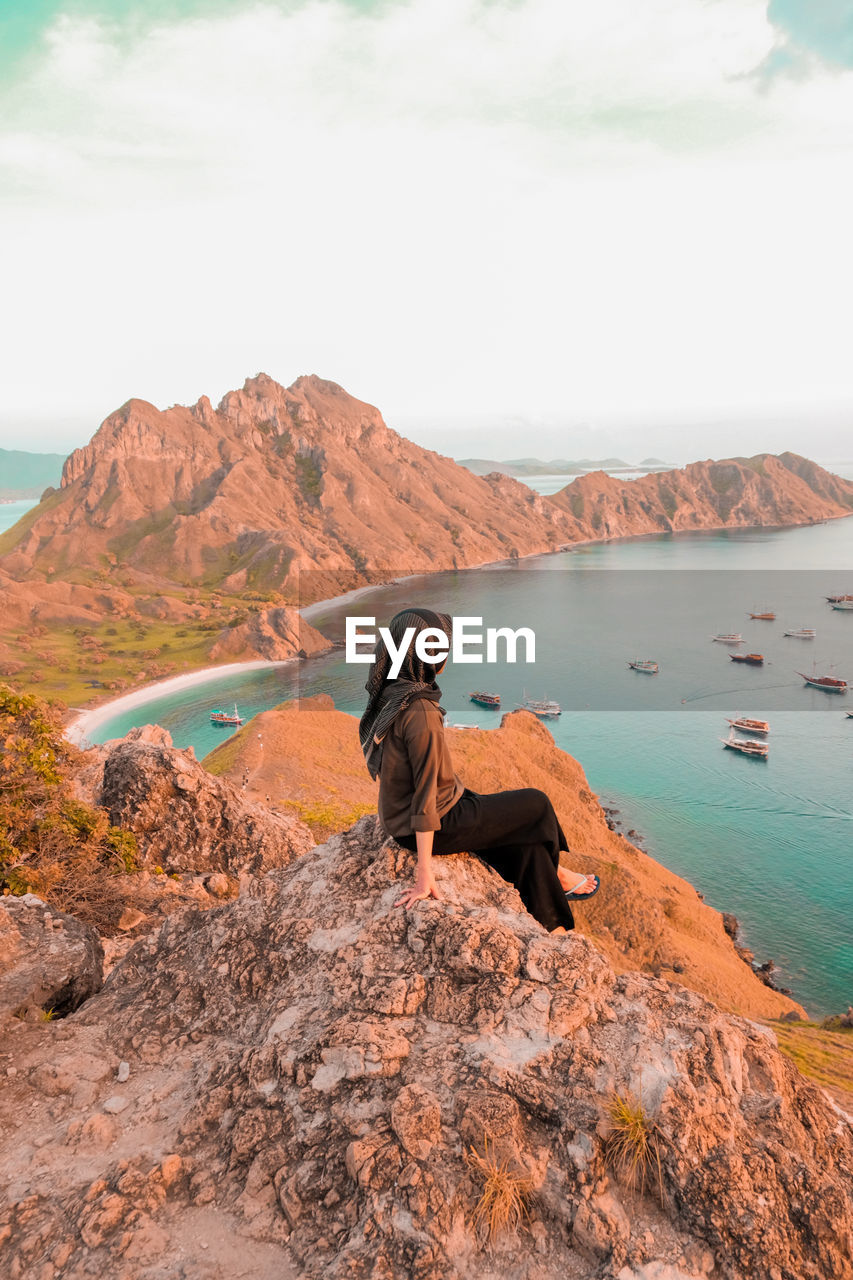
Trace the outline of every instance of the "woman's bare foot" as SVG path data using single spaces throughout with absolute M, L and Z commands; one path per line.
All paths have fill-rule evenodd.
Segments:
M 561 886 L 565 891 L 580 895 L 584 895 L 594 892 L 596 885 L 595 876 L 585 876 L 579 872 L 568 871 L 560 866 L 557 873 Z

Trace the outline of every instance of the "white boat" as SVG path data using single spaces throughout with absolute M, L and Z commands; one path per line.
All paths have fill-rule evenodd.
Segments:
M 751 739 L 741 739 L 730 733 L 728 738 L 720 740 L 726 748 L 734 750 L 742 754 L 755 758 L 768 759 L 769 748 L 767 743 Z
M 525 694 L 523 708 L 542 718 L 561 716 L 561 707 L 556 701 L 545 698 L 540 700 L 529 698 Z
M 803 627 L 797 629 L 789 630 L 784 632 L 784 636 L 788 637 L 806 639 L 814 639 L 816 636 L 816 629 Z
M 853 610 L 853 597 L 849 598 L 846 598 L 831 602 L 831 606 L 834 610 L 845 611 Z
M 628 668 L 649 674 L 658 674 L 659 670 L 659 665 L 656 661 L 649 659 L 634 659 L 628 661 Z
M 738 729 L 747 732 L 764 736 L 768 735 L 770 731 L 769 723 L 765 721 L 746 717 L 739 717 L 733 720 L 727 718 L 727 723 L 734 729 Z
M 739 644 L 743 643 L 743 636 L 739 633 L 721 633 L 713 636 L 712 640 L 716 642 L 727 644 Z

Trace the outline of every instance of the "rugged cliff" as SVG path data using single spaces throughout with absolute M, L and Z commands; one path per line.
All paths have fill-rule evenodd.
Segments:
M 261 374 L 225 396 L 215 410 L 205 396 L 190 408 L 178 406 L 162 411 L 142 400 L 131 400 L 105 421 L 90 443 L 67 459 L 60 489 L 45 500 L 25 531 L 7 540 L 3 569 L 18 580 L 34 574 L 77 580 L 113 557 L 130 580 L 161 585 L 209 584 L 225 592 L 295 588 L 296 573 L 308 569 L 329 571 L 321 594 L 347 588 L 354 574 L 373 567 L 403 571 L 472 563 L 553 548 L 570 536 L 564 515 L 526 487 L 506 477 L 478 478 L 448 459 L 405 440 L 385 425 L 377 409 L 353 398 L 337 385 L 315 377 L 302 377 L 287 389 Z
M 365 818 L 354 829 L 256 881 L 252 892 L 210 912 L 190 912 L 137 944 L 83 1009 L 57 1025 L 18 1024 L 15 1074 L 0 1096 L 0 1163 L 5 1174 L 0 1226 L 4 1263 L 11 1280 L 35 1273 L 75 1280 L 107 1273 L 126 1280 L 225 1280 L 239 1265 L 261 1280 L 284 1276 L 402 1280 L 545 1280 L 546 1276 L 630 1280 L 849 1280 L 853 1273 L 853 1132 L 849 1121 L 781 1055 L 767 1029 L 728 1014 L 677 984 L 634 972 L 619 976 L 587 938 L 546 936 L 501 878 L 464 854 L 439 864 L 442 901 L 420 904 L 408 916 L 392 905 L 414 862 Z M 513 1186 L 524 1207 L 517 1229 L 488 1241 L 490 1217 L 483 1209 L 489 1176 L 505 1192 Z M 617 1155 L 626 1104 L 650 1158 L 644 1187 Z

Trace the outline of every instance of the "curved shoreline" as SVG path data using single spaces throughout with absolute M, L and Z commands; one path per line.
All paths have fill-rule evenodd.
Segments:
M 162 696 L 207 683 L 218 678 L 242 674 L 253 670 L 270 669 L 286 665 L 299 659 L 295 657 L 289 659 L 274 661 L 263 659 L 211 666 L 151 683 L 89 709 L 81 710 L 66 727 L 65 735 L 74 745 L 81 746 L 87 739 L 89 734 L 117 715 L 141 706 Z
M 207 667 L 142 686 L 118 697 L 95 705 L 90 709 L 81 709 L 66 728 L 66 735 L 76 746 L 86 739 L 87 733 L 123 711 L 141 706 L 157 697 L 215 679 L 217 675 L 229 675 L 279 666 L 305 660 L 295 656 L 289 659 L 274 661 L 261 659 Z M 704 528 L 665 531 L 620 535 L 608 538 L 579 540 L 548 551 L 532 552 L 516 560 L 505 558 L 464 566 L 460 569 L 425 570 L 398 576 L 382 582 L 364 584 L 340 595 L 294 608 L 305 621 L 322 609 L 361 597 L 400 582 L 439 575 L 444 572 L 471 571 L 496 568 L 518 564 L 519 560 L 529 560 L 574 552 L 582 548 L 656 539 L 662 536 L 676 538 L 701 534 L 712 535 L 732 530 L 732 525 Z M 816 524 L 845 519 L 853 519 L 853 514 L 830 517 L 806 524 L 735 526 L 734 531 L 762 530 L 776 532 L 812 527 Z

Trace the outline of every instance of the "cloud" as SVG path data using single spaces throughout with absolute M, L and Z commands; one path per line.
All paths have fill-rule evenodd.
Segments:
M 393 412 L 532 408 L 586 413 L 834 398 L 852 393 L 842 338 L 851 273 L 846 248 L 853 74 L 754 75 L 784 43 L 760 0 L 600 0 L 594 6 L 561 0 L 421 0 L 369 8 L 311 0 L 302 4 L 258 4 L 168 21 L 60 17 L 47 29 L 39 55 L 1 99 L 0 180 L 7 194 L 3 236 L 18 249 L 5 281 L 10 304 L 0 333 L 8 420 L 38 399 L 45 412 L 106 412 L 133 393 L 162 403 L 223 390 L 261 366 L 282 379 L 316 369 Z

